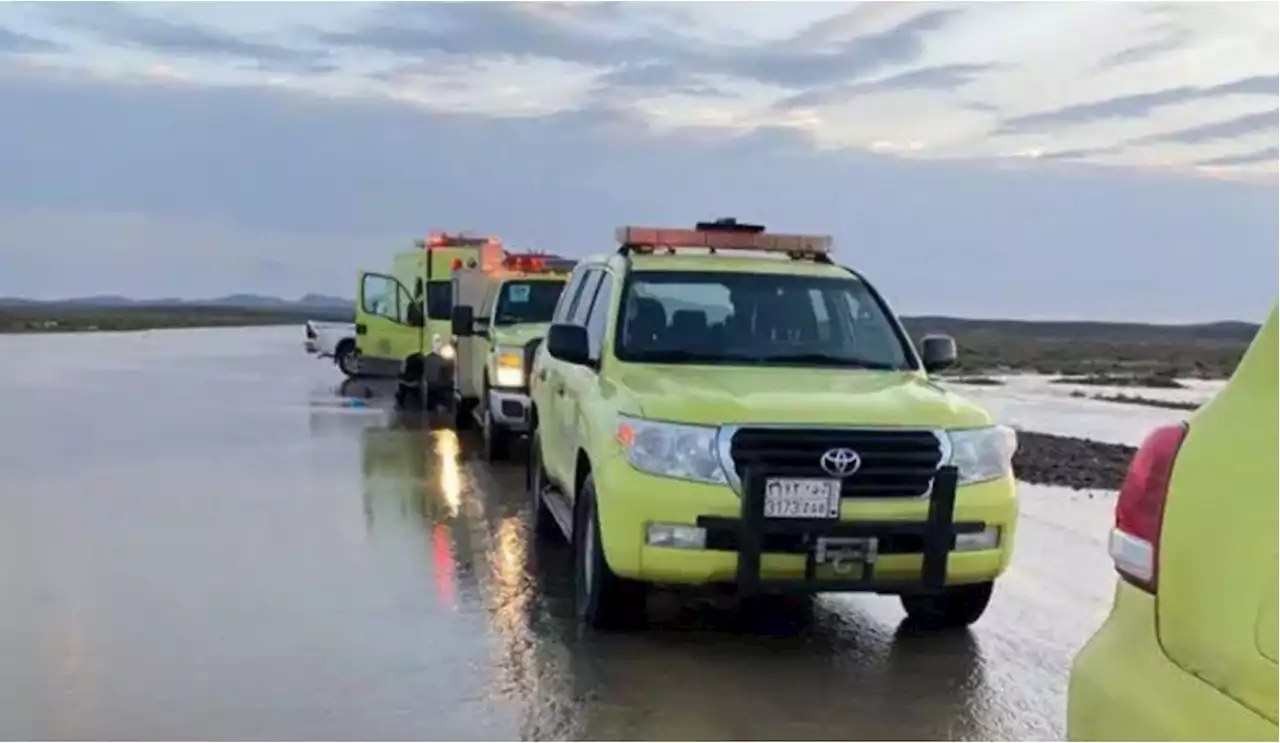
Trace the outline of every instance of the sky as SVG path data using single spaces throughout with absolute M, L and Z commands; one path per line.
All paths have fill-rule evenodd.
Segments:
M 357 270 L 388 266 L 392 254 L 433 229 L 498 234 L 511 246 L 579 256 L 611 250 L 614 227 L 626 223 L 677 226 L 729 215 L 774 229 L 835 235 L 838 260 L 863 272 L 901 313 L 997 317 L 1171 321 L 1261 318 L 1278 296 L 1280 7 L 1277 3 L 453 3 L 47 3 L 0 3 L 0 295 L 49 298 L 101 294 L 199 298 L 238 292 L 354 295 Z

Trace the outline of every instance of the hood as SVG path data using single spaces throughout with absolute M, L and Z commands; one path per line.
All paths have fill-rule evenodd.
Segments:
M 537 324 L 521 324 L 491 327 L 491 345 L 496 346 L 522 347 L 531 340 L 544 338 L 551 323 L 539 323 Z
M 991 416 L 980 407 L 936 385 L 919 373 L 837 369 L 780 367 L 736 367 L 668 365 L 629 365 L 615 380 L 623 394 L 631 400 L 641 416 L 652 419 L 697 424 L 748 423 L 808 423 L 852 426 L 975 427 L 993 424 Z

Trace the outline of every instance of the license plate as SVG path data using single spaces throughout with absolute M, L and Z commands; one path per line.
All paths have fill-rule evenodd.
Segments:
M 804 479 L 776 478 L 766 480 L 765 492 L 764 513 L 765 518 L 790 519 L 838 519 L 840 512 L 841 481 L 832 479 Z

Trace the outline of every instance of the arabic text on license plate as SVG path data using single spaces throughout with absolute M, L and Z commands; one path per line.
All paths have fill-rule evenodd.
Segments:
M 764 511 L 765 518 L 810 519 L 838 519 L 840 510 L 841 481 L 833 479 L 804 479 L 776 478 L 766 480 Z

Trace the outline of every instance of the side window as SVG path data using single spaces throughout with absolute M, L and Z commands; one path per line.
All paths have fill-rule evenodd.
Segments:
M 818 340 L 822 342 L 830 342 L 832 335 L 832 326 L 830 313 L 827 307 L 828 299 L 825 292 L 816 288 L 810 288 L 809 295 L 813 310 Z
M 582 286 L 583 280 L 590 269 L 580 268 L 575 270 L 569 282 L 560 297 L 553 315 L 553 323 L 564 322 L 569 315 L 574 301 Z
M 586 322 L 590 353 L 590 358 L 595 361 L 599 361 L 602 353 L 614 282 L 613 276 L 607 272 L 603 272 L 600 284 Z
M 413 313 L 414 302 L 413 298 L 405 288 L 401 284 L 397 283 L 396 285 L 398 305 L 396 318 L 397 322 L 407 325 L 413 324 L 411 317 Z
M 363 311 L 369 314 L 396 320 L 399 314 L 397 303 L 397 291 L 401 286 L 391 277 L 375 274 L 366 274 L 363 279 L 361 291 Z
M 582 289 L 574 305 L 571 309 L 568 321 L 572 324 L 585 327 L 587 315 L 597 288 L 604 272 L 597 268 L 589 271 L 584 281 Z

